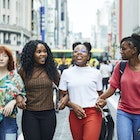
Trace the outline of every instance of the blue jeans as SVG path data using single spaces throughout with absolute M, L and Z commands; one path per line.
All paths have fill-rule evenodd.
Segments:
M 121 110 L 117 110 L 117 130 L 118 140 L 140 140 L 140 131 L 139 133 L 140 127 L 140 115 L 135 114 L 131 114 L 123 111 Z
M 18 133 L 17 135 L 18 128 L 16 120 L 16 118 L 7 117 L 3 117 L 3 119 L 0 123 L 0 140 L 17 140 L 17 139 Z

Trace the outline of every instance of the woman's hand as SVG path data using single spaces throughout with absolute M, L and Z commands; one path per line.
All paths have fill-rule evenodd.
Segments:
M 67 93 L 65 96 L 61 98 L 58 104 L 58 105 L 57 109 L 60 110 L 64 109 L 67 104 L 67 103 L 69 100 L 69 95 Z
M 15 100 L 11 100 L 3 109 L 3 115 L 6 117 L 11 115 L 16 104 L 16 100 L 14 99 Z
M 102 108 L 107 104 L 106 100 L 99 98 L 97 101 L 95 106 L 97 110 L 101 111 Z
M 85 118 L 86 116 L 85 110 L 80 106 L 76 104 L 72 103 L 71 102 L 71 107 L 72 107 L 76 115 L 79 119 Z
M 16 104 L 19 108 L 24 109 L 26 109 L 26 98 L 24 98 L 20 95 L 19 94 L 16 98 Z

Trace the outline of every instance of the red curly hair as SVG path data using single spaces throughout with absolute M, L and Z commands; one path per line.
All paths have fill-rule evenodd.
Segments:
M 8 70 L 10 71 L 15 69 L 14 60 L 12 53 L 12 52 L 8 47 L 4 46 L 0 46 L 0 53 L 6 53 L 8 55 L 9 59 L 7 67 Z

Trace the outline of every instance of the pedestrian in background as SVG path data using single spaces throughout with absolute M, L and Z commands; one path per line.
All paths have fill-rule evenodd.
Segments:
M 67 101 L 68 101 L 67 105 L 68 105 L 70 110 L 69 119 L 70 129 L 74 140 L 99 140 L 102 122 L 102 116 L 101 112 L 96 110 L 95 105 L 96 101 L 101 93 L 102 93 L 102 79 L 100 71 L 91 67 L 86 64 L 90 60 L 90 56 L 91 44 L 86 42 L 84 43 L 77 43 L 77 42 L 73 44 L 73 59 L 75 63 L 76 64 L 72 67 L 63 71 L 62 75 L 61 75 L 59 87 L 60 91 L 60 97 L 61 99 L 59 103 L 59 108 L 62 109 L 64 108 Z M 69 102 L 68 100 L 69 97 Z
M 68 65 L 66 63 L 66 59 L 64 57 L 61 59 L 62 63 L 62 64 L 58 66 L 58 71 L 59 69 L 62 75 L 63 70 L 67 69 L 68 67 Z
M 89 61 L 89 66 L 94 67 L 96 68 L 95 63 L 97 62 L 94 60 L 90 62 Z
M 100 65 L 100 70 L 102 77 L 102 79 L 103 91 L 105 87 L 106 90 L 108 87 L 108 81 L 111 75 L 110 68 L 108 64 L 107 65 L 107 61 L 103 61 Z
M 16 104 L 16 97 L 20 94 L 23 100 L 23 98 L 25 95 L 25 91 L 23 82 L 19 74 L 16 72 L 14 63 L 14 59 L 12 53 L 12 51 L 6 46 L 0 46 L 0 140 L 17 140 L 18 133 L 18 128 L 16 120 L 17 111 Z
M 117 111 L 117 130 L 118 140 L 140 140 L 140 81 L 139 83 L 140 77 L 140 35 L 136 34 L 133 34 L 129 37 L 123 38 L 121 41 L 120 48 L 120 52 L 123 60 L 127 60 L 125 68 L 123 73 L 121 77 L 120 74 L 120 63 L 118 62 L 114 68 L 114 70 L 111 78 L 110 79 L 110 86 L 100 97 L 97 103 L 99 105 L 103 106 L 102 102 L 100 102 L 100 99 L 104 100 L 113 95 L 117 88 L 121 90 L 121 93 Z
M 51 51 L 48 45 L 44 42 L 40 40 L 31 40 L 25 45 L 22 51 L 21 58 L 21 68 L 19 71 L 19 73 L 23 79 L 25 86 L 27 98 L 26 105 L 25 107 L 19 106 L 19 107 L 25 109 L 23 110 L 22 123 L 22 127 L 23 135 L 25 140 L 52 140 L 53 138 L 56 126 L 56 116 L 54 107 L 53 96 L 53 84 L 54 82 L 57 86 L 58 85 L 59 79 L 59 74 L 56 67 Z M 16 99 L 19 101 L 20 99 L 21 98 Z
M 113 69 L 113 65 L 109 59 L 108 61 L 108 65 L 110 69 L 110 73 L 112 76 Z

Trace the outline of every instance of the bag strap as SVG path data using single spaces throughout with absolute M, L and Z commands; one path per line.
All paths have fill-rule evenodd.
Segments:
M 121 77 L 124 72 L 124 71 L 127 61 L 121 61 L 120 64 L 120 71 L 119 69 L 120 75 L 120 80 L 121 78 Z
M 120 74 L 120 78 L 119 83 L 121 81 L 121 77 L 124 72 L 126 65 L 127 61 L 121 61 L 120 64 L 120 68 L 119 72 Z M 120 93 L 120 99 L 121 97 L 121 89 L 119 93 Z M 121 83 L 120 85 L 120 90 L 121 88 Z
M 57 85 L 53 82 L 53 88 L 55 88 L 58 92 L 59 90 L 59 89 Z

